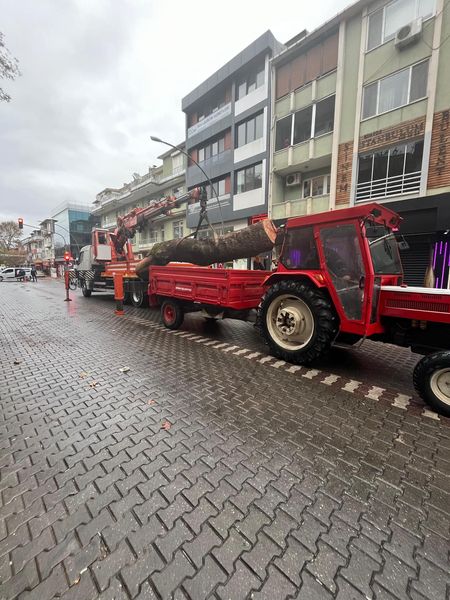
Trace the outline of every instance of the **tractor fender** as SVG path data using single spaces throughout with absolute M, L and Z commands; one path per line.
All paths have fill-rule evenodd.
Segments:
M 264 287 L 268 287 L 281 280 L 288 280 L 303 281 L 310 284 L 317 288 L 326 288 L 326 284 L 322 274 L 318 273 L 314 274 L 309 272 L 297 272 L 281 271 L 279 272 L 274 272 L 270 275 L 267 278 L 264 282 Z

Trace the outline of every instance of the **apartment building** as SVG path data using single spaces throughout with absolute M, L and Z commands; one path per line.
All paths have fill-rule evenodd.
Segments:
M 68 202 L 64 202 L 51 211 L 51 216 L 40 224 L 42 228 L 47 223 L 52 223 L 53 233 L 52 232 L 54 257 L 55 263 L 64 264 L 64 251 L 68 249 L 74 258 L 78 258 L 82 247 L 90 243 L 92 228 L 96 221 L 91 212 L 91 207 L 86 204 Z M 45 232 L 45 227 L 41 230 Z
M 122 216 L 137 207 L 143 208 L 166 196 L 178 196 L 186 192 L 185 174 L 186 170 L 186 158 L 180 150 L 170 150 L 157 157 L 162 161 L 161 165 L 150 167 L 148 173 L 142 175 L 134 174 L 132 181 L 117 189 L 107 188 L 98 194 L 94 203 L 93 214 L 100 219 L 100 226 L 107 229 L 114 229 L 117 224 L 117 217 Z M 170 214 L 158 216 L 133 238 L 133 252 L 138 253 L 150 249 L 154 243 L 184 237 L 188 231 L 186 223 L 186 203 L 179 208 L 172 210 Z M 179 144 L 178 148 L 184 150 L 184 144 Z
M 220 224 L 223 220 L 225 232 L 232 231 L 243 227 L 267 214 L 270 125 L 270 103 L 271 87 L 269 66 L 271 57 L 281 51 L 282 45 L 267 31 L 182 99 L 182 108 L 186 115 L 186 148 L 190 158 L 186 175 L 187 189 L 200 185 L 206 186 L 208 197 L 208 215 L 211 223 Z M 200 209 L 199 202 L 187 206 L 187 226 L 193 230 L 197 227 Z M 235 267 L 247 268 L 247 260 L 235 261 Z M 208 230 L 203 229 L 199 235 L 209 235 Z M 212 182 L 212 188 L 206 177 L 205 172 Z
M 431 264 L 434 274 L 433 283 L 436 288 L 449 287 L 450 173 L 450 79 L 448 75 L 450 56 L 450 5 L 444 0 L 379 0 L 375 2 L 360 0 L 309 34 L 304 32 L 289 42 L 286 49 L 273 58 L 272 62 L 274 133 L 272 140 L 270 183 L 270 212 L 274 220 L 373 201 L 387 204 L 403 216 L 401 245 L 407 283 L 423 285 L 425 272 Z

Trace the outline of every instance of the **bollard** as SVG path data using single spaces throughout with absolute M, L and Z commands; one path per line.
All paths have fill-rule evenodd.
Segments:
M 123 275 L 120 273 L 114 273 L 114 296 L 116 303 L 116 307 L 115 314 L 119 316 L 124 315 L 123 304 L 124 298 L 123 279 Z
M 66 295 L 65 302 L 72 301 L 69 295 L 69 272 L 66 267 L 66 269 L 64 273 L 65 283 Z

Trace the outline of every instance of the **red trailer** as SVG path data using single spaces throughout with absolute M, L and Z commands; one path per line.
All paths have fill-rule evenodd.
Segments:
M 149 270 L 149 282 L 148 295 L 152 306 L 161 305 L 161 317 L 165 326 L 171 329 L 176 329 L 182 324 L 185 312 L 203 311 L 206 318 L 233 318 L 247 320 L 252 320 L 252 316 L 256 319 L 256 309 L 264 292 L 264 282 L 267 277 L 267 272 L 263 271 L 236 270 L 220 268 L 212 268 L 176 263 L 172 263 L 166 266 L 152 266 Z

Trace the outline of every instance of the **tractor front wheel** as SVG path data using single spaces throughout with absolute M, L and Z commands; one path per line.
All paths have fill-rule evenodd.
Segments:
M 184 313 L 182 307 L 176 302 L 169 300 L 164 301 L 161 307 L 161 318 L 163 323 L 165 327 L 169 329 L 174 330 L 178 329 L 182 325 L 184 318 Z
M 81 281 L 81 287 L 82 293 L 84 297 L 90 297 L 92 293 L 92 290 L 88 289 L 86 281 L 86 279 L 82 278 Z
M 132 290 L 129 295 L 130 299 L 132 305 L 137 308 L 146 307 L 148 304 L 148 297 L 143 288 L 137 286 L 136 289 Z
M 328 351 L 338 331 L 338 322 L 331 302 L 321 291 L 304 282 L 293 280 L 281 280 L 270 287 L 262 299 L 258 309 L 257 324 L 265 341 L 274 355 L 284 360 L 300 364 L 308 364 Z
M 450 417 L 450 351 L 443 351 L 425 356 L 415 367 L 413 377 L 415 389 L 424 401 L 433 409 L 440 414 Z

